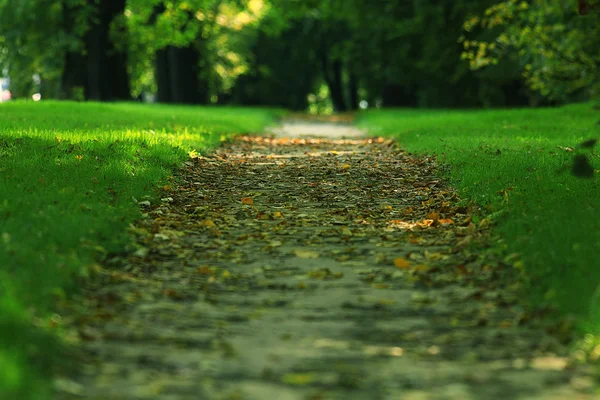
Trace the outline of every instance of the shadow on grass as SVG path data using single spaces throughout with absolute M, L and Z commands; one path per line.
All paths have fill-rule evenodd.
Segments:
M 102 261 L 108 254 L 128 249 L 127 227 L 142 213 L 135 200 L 156 200 L 159 188 L 167 183 L 174 169 L 184 161 L 191 150 L 204 152 L 236 133 L 259 131 L 273 119 L 268 110 L 149 106 L 133 104 L 86 104 L 50 102 L 36 104 L 16 102 L 0 106 L 0 255 L 0 398 L 44 400 L 52 395 L 47 380 L 61 363 L 59 355 L 65 350 L 60 339 L 62 328 L 61 317 L 52 313 L 58 301 L 62 301 L 77 289 L 77 285 L 96 270 L 95 263 Z

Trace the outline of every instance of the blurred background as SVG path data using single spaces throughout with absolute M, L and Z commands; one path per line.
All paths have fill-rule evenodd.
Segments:
M 166 103 L 274 106 L 323 114 L 375 107 L 419 107 L 424 108 L 541 106 L 588 100 L 597 96 L 599 88 L 598 69 L 600 62 L 600 21 L 596 11 L 580 17 L 575 0 L 213 0 L 0 0 L 0 102 L 12 99 L 60 99 L 110 101 L 131 100 Z

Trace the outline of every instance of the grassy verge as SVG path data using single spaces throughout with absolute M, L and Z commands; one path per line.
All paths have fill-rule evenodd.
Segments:
M 471 199 L 493 212 L 505 210 L 497 228 L 503 239 L 505 254 L 521 272 L 527 295 L 535 306 L 557 308 L 565 316 L 575 316 L 590 339 L 600 332 L 600 253 L 600 175 L 587 179 L 571 176 L 570 169 L 575 154 L 591 153 L 577 147 L 578 142 L 600 136 L 600 126 L 596 124 L 600 116 L 600 112 L 587 103 L 551 109 L 531 109 L 475 111 L 443 111 L 381 110 L 366 112 L 358 116 L 358 124 L 375 134 L 395 136 L 402 146 L 412 152 L 436 154 L 442 162 L 450 165 L 450 179 L 462 192 L 463 197 Z M 591 163 L 596 170 L 600 169 L 600 158 L 589 154 Z M 567 147 L 574 148 L 573 152 L 563 149 Z
M 273 118 L 273 112 L 258 109 L 182 107 L 129 104 L 87 104 L 50 102 L 22 103 L 13 102 L 0 105 L 0 398 L 43 400 L 51 397 L 49 381 L 59 350 L 60 316 L 52 314 L 54 300 L 65 297 L 74 290 L 78 278 L 88 276 L 95 263 L 111 252 L 123 251 L 127 246 L 126 228 L 141 213 L 134 200 L 152 199 L 178 164 L 193 150 L 202 153 L 236 133 L 261 131 Z

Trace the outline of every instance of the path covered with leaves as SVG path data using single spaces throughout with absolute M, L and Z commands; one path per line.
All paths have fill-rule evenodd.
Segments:
M 361 400 L 592 399 L 589 380 L 581 370 L 570 365 L 559 335 L 551 335 L 518 305 L 515 288 L 505 287 L 502 278 L 508 267 L 468 248 L 471 243 L 490 240 L 489 220 L 476 221 L 440 177 L 440 170 L 432 158 L 410 156 L 385 139 L 363 139 L 355 131 L 339 128 L 351 138 L 341 139 L 338 128 L 323 124 L 301 125 L 279 130 L 279 137 L 241 137 L 208 157 L 191 158 L 171 185 L 166 186 L 160 205 L 145 204 L 147 215 L 132 231 L 140 247 L 135 254 L 104 269 L 101 278 L 71 310 L 74 338 L 85 351 L 81 374 L 57 380 L 58 398 L 114 399 L 301 400 L 351 399 Z M 326 132 L 326 137 L 305 136 Z

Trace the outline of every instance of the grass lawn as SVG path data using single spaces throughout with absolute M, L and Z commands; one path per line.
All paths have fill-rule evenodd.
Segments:
M 579 104 L 557 108 L 465 111 L 421 110 L 377 110 L 360 114 L 357 123 L 374 134 L 394 137 L 410 152 L 436 154 L 442 162 L 450 166 L 449 175 L 452 183 L 461 190 L 461 195 L 487 208 L 488 213 L 504 210 L 497 227 L 502 239 L 499 245 L 513 265 L 521 270 L 525 291 L 534 306 L 558 308 L 564 316 L 575 316 L 581 329 L 588 334 L 588 341 L 600 332 L 600 185 L 600 175 L 590 178 L 579 178 L 571 175 L 570 168 L 575 154 L 591 152 L 578 149 L 577 144 L 585 140 L 600 136 L 600 111 L 594 110 L 590 104 Z M 600 169 L 600 158 L 590 155 L 590 161 L 596 170 Z M 575 148 L 574 152 L 565 151 L 557 146 Z
M 49 381 L 60 349 L 60 316 L 52 314 L 53 304 L 75 290 L 78 278 L 87 277 L 95 269 L 94 264 L 110 253 L 128 249 L 127 227 L 141 212 L 135 201 L 155 200 L 161 186 L 167 183 L 172 172 L 194 150 L 202 153 L 237 133 L 261 131 L 274 117 L 273 111 L 247 108 L 228 108 L 58 102 L 12 103 L 0 104 L 0 398 L 43 400 L 51 397 Z

